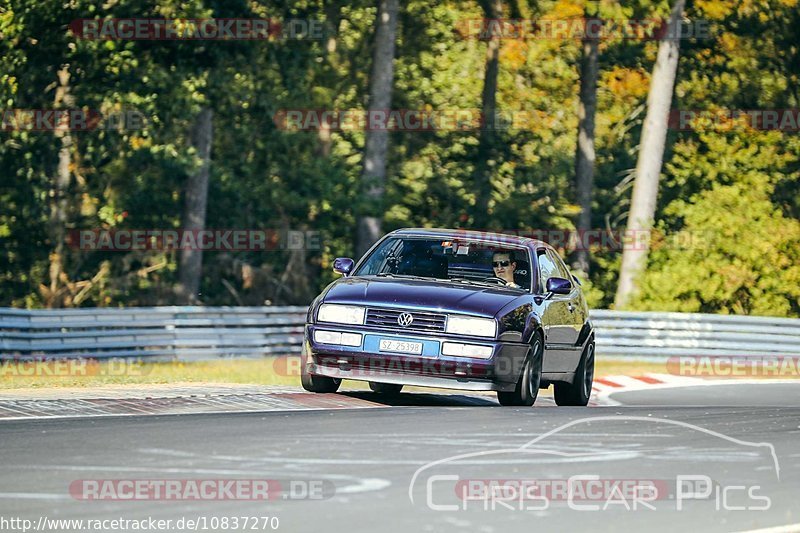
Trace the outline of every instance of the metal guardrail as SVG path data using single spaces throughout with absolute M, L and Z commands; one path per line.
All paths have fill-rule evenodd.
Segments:
M 597 356 L 618 356 L 644 358 L 665 358 L 677 356 L 711 356 L 716 355 L 759 356 L 800 355 L 800 319 L 750 316 L 685 313 L 645 312 L 627 312 L 603 310 L 594 310 L 590 314 L 596 333 Z
M 306 307 L 208 307 L 188 306 L 114 309 L 101 308 L 53 310 L 34 310 L 0 309 L 0 358 L 31 357 L 65 358 L 150 357 L 158 359 L 208 359 L 220 357 L 254 357 L 275 354 L 300 353 L 306 312 Z
M 155 359 L 197 360 L 224 357 L 251 357 L 300 353 L 306 307 L 155 307 L 116 309 L 23 310 L 0 308 L 0 359 L 36 357 L 58 358 L 151 357 Z M 590 314 L 595 328 L 598 355 L 654 359 L 690 355 L 800 355 L 800 319 L 722 315 L 595 310 Z

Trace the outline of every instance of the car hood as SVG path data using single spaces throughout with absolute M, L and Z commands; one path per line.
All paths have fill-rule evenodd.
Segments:
M 345 303 L 379 307 L 415 308 L 487 316 L 495 316 L 502 308 L 523 295 L 521 292 L 508 289 L 465 284 L 458 284 L 434 280 L 422 280 L 367 277 L 352 277 L 341 279 L 333 283 L 323 296 L 324 303 Z

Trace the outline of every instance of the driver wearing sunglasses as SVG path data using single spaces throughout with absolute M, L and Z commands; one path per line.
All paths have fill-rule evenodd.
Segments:
M 494 252 L 492 259 L 492 265 L 495 276 L 505 281 L 506 282 L 506 286 L 518 288 L 520 286 L 514 282 L 514 273 L 516 268 L 516 264 L 512 252 Z

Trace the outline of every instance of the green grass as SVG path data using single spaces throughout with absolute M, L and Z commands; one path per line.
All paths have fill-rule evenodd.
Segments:
M 4 366 L 0 375 L 0 389 L 59 387 L 91 387 L 107 385 L 137 384 L 210 383 L 282 385 L 299 385 L 299 377 L 292 375 L 292 365 L 286 366 L 287 358 L 254 360 L 238 359 L 185 363 L 178 362 L 127 364 L 111 364 L 103 362 L 88 365 L 85 371 L 79 367 L 75 369 L 61 369 L 53 375 L 47 375 L 47 369 L 39 371 L 36 376 L 20 375 L 30 371 L 30 368 L 21 367 L 18 372 L 14 367 Z
M 72 366 L 68 363 L 52 363 L 47 366 L 19 366 L 7 362 L 0 365 L 0 389 L 21 389 L 63 387 L 94 387 L 108 385 L 138 385 L 192 383 L 243 384 L 299 386 L 299 357 L 252 359 L 232 359 L 186 363 L 175 362 L 163 363 L 94 363 Z M 647 373 L 668 373 L 666 363 L 644 362 L 599 358 L 596 364 L 596 377 L 615 375 L 641 375 Z M 367 385 L 348 381 L 348 387 L 361 388 Z M 32 371 L 39 375 L 23 375 Z

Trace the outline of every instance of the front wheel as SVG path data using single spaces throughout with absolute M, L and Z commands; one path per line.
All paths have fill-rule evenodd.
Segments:
M 534 339 L 521 375 L 514 391 L 510 392 L 497 391 L 497 395 L 499 403 L 504 406 L 533 406 L 537 397 L 541 382 L 543 347 L 542 336 L 540 332 L 537 332 Z
M 595 346 L 593 338 L 587 345 L 582 355 L 579 365 L 572 383 L 555 383 L 554 397 L 555 401 L 558 406 L 587 406 L 591 393 L 593 382 L 595 355 Z

